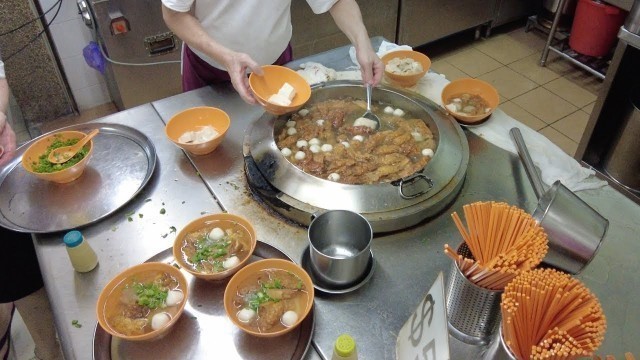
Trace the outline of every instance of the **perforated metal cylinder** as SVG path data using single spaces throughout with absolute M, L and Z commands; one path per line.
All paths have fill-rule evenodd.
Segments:
M 502 291 L 490 290 L 478 286 L 467 279 L 454 262 L 450 271 L 446 291 L 446 301 L 449 331 L 455 338 L 466 343 L 476 345 L 486 345 L 491 339 L 500 321 L 500 311 L 499 307 Z M 458 250 L 459 254 L 471 257 L 467 247 L 464 243 Z

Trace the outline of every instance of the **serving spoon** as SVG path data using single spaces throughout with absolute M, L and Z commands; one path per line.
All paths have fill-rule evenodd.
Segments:
M 380 127 L 380 119 L 376 115 L 372 113 L 371 108 L 371 101 L 372 85 L 370 84 L 366 84 L 367 111 L 360 117 L 365 118 L 376 122 L 375 130 L 378 130 Z
M 66 146 L 54 149 L 49 153 L 48 160 L 52 163 L 60 164 L 65 162 L 72 158 L 76 153 L 80 151 L 87 142 L 91 140 L 94 136 L 98 134 L 99 129 L 94 129 L 88 134 L 80 140 L 74 145 Z

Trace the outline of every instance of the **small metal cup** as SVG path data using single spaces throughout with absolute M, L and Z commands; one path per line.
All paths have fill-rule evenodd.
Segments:
M 500 303 L 502 291 L 486 289 L 473 283 L 465 277 L 455 262 L 453 262 L 449 276 L 446 291 L 446 303 L 449 333 L 462 342 L 474 345 L 487 345 L 500 321 Z M 471 259 L 471 254 L 466 244 L 462 243 L 458 248 L 457 253 Z
M 350 285 L 362 277 L 367 267 L 370 256 L 370 248 L 373 232 L 370 224 L 364 217 L 357 213 L 345 210 L 330 210 L 315 217 L 309 225 L 308 234 L 310 245 L 310 257 L 312 270 L 318 278 L 329 285 L 338 287 Z

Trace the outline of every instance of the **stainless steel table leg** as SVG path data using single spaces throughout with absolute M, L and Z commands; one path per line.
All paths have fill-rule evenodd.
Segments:
M 560 0 L 552 24 L 540 61 L 540 66 L 545 66 L 548 57 L 549 49 L 554 38 L 560 19 L 566 0 Z

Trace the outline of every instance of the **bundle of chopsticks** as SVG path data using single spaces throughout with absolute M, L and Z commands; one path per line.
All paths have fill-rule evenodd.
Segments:
M 475 284 L 484 288 L 494 290 L 503 290 L 506 284 L 522 271 L 534 268 L 541 262 L 548 250 L 547 237 L 545 232 L 530 215 L 517 207 L 497 202 L 477 202 L 463 206 L 467 227 L 464 227 L 460 218 L 456 212 L 451 215 L 466 244 L 473 255 L 473 259 L 467 258 L 454 251 L 449 245 L 445 243 L 445 253 L 455 261 L 458 267 L 465 277 Z
M 585 356 L 591 356 L 603 341 L 606 328 L 606 320 L 598 299 L 578 280 L 567 274 L 551 269 L 536 269 L 523 272 L 507 285 L 502 296 L 501 309 L 503 319 L 502 328 L 502 336 L 510 350 L 517 359 L 574 359 Z

